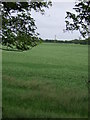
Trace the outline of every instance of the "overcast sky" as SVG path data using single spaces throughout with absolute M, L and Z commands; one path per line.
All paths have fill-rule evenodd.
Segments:
M 73 6 L 74 8 L 75 0 L 51 0 L 53 1 L 52 5 L 53 6 L 48 9 L 45 9 L 45 15 L 42 15 L 38 12 L 36 12 L 32 11 L 32 18 L 33 16 L 36 22 L 37 29 L 37 33 L 38 32 L 40 33 L 40 37 L 44 39 L 55 39 L 55 35 L 56 37 L 56 39 L 65 40 L 69 40 L 77 38 L 79 38 L 80 35 L 78 31 L 72 32 L 74 33 L 68 32 L 64 33 L 63 30 L 64 28 L 65 30 L 65 21 L 66 11 L 70 11 L 73 12 L 73 8 L 72 10 Z

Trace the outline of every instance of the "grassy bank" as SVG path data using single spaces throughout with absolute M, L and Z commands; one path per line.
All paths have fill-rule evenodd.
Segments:
M 29 51 L 21 52 L 19 52 L 3 51 L 3 117 L 20 118 L 52 118 L 65 118 L 72 117 L 70 118 L 88 117 L 88 90 L 86 82 L 88 79 L 88 46 L 71 44 L 63 44 L 45 43 L 36 47 Z

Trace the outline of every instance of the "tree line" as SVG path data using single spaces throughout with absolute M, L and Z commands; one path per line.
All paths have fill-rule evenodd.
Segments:
M 43 42 L 48 43 L 64 43 L 68 44 L 66 43 L 73 44 L 79 44 L 86 45 L 90 45 L 90 37 L 84 40 L 80 40 L 76 39 L 72 40 L 51 40 L 47 39 L 41 41 Z

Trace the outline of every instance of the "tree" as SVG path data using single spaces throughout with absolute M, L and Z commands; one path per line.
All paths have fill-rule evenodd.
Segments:
M 90 1 L 89 0 L 87 1 L 88 0 L 82 1 L 84 0 L 79 0 L 79 1 L 75 3 L 75 7 L 73 9 L 75 10 L 76 14 L 69 12 L 67 12 L 66 19 L 65 23 L 66 21 L 66 30 L 71 30 L 71 31 L 75 30 L 79 30 L 79 31 L 84 38 L 90 34 L 90 29 L 89 31 L 90 23 Z
M 90 45 L 89 41 L 90 43 L 90 35 L 89 37 L 90 33 L 90 27 L 89 29 L 90 25 L 90 1 L 88 0 L 89 1 L 85 0 L 79 0 L 75 5 L 75 7 L 73 8 L 76 12 L 76 14 L 69 12 L 67 12 L 67 14 L 66 19 L 67 19 L 71 19 L 69 21 L 67 20 L 66 21 L 66 30 L 71 30 L 71 31 L 75 30 L 79 30 L 79 31 L 84 38 L 87 36 L 88 36 L 88 39 L 87 38 L 86 41 L 88 40 L 88 45 L 89 43 Z M 90 80 L 88 80 L 88 83 L 90 83 Z
M 38 35 L 40 34 L 36 33 L 36 31 L 37 28 L 35 24 L 35 20 L 31 17 L 31 10 L 33 9 L 37 12 L 41 12 L 41 14 L 44 14 L 45 11 L 44 8 L 50 8 L 48 7 L 52 5 L 52 4 L 49 0 L 49 2 L 40 1 L 42 2 L 36 2 L 38 1 L 34 2 L 30 1 L 31 2 L 26 1 L 28 2 L 2 2 L 2 11 L 1 9 L 2 13 L 2 44 L 6 46 L 13 47 L 11 48 L 16 47 L 17 49 L 26 50 L 31 48 L 29 47 L 33 47 L 38 44 L 37 43 L 39 40 Z

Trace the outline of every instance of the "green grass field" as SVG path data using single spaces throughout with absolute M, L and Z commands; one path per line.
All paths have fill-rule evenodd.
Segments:
M 43 43 L 30 50 L 31 51 L 19 52 L 3 51 L 3 80 L 2 78 L 3 86 L 3 117 L 6 118 L 77 118 L 88 117 L 88 89 L 87 85 L 88 77 L 88 47 L 87 45 L 65 44 L 47 43 Z

